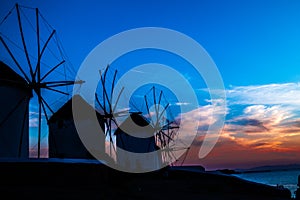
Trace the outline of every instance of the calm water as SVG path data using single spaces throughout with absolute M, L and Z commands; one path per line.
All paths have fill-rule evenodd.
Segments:
M 276 186 L 277 184 L 282 185 L 290 190 L 292 194 L 292 197 L 295 197 L 294 193 L 297 189 L 298 175 L 300 175 L 300 170 L 291 170 L 287 171 L 279 171 L 267 172 L 247 173 L 234 175 L 236 176 L 250 181 Z

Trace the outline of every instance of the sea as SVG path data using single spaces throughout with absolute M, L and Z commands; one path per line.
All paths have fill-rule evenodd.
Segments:
M 286 188 L 290 190 L 292 195 L 292 198 L 295 198 L 295 192 L 297 189 L 298 177 L 300 174 L 300 170 L 298 169 L 296 170 L 292 170 L 276 171 L 256 172 L 236 174 L 233 175 L 243 179 L 254 182 L 261 183 L 273 186 L 281 185 Z

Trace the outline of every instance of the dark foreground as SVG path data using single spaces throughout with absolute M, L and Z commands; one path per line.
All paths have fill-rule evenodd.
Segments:
M 223 199 L 240 200 L 291 200 L 291 194 L 289 190 L 274 187 L 242 180 L 233 176 L 187 170 L 177 167 L 172 167 L 153 172 L 141 174 L 133 174 L 116 171 L 100 163 L 92 162 L 88 163 L 84 162 L 64 162 L 64 160 L 49 160 L 45 159 L 44 161 L 37 160 L 23 161 L 0 161 L 0 199 L 85 199 L 119 199 L 123 200 L 132 199 L 196 199 L 219 200 Z

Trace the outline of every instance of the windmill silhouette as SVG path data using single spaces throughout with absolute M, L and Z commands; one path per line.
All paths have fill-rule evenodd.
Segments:
M 160 149 L 162 153 L 162 161 L 169 164 L 171 160 L 176 158 L 173 152 L 177 150 L 172 142 L 174 142 L 178 134 L 179 127 L 179 123 L 175 119 L 170 108 L 170 104 L 164 94 L 163 90 L 158 89 L 153 85 L 150 90 L 144 95 L 144 100 L 146 107 L 148 117 L 151 124 L 154 128 L 155 132 L 156 144 Z
M 38 122 L 37 126 L 38 130 L 37 149 L 37 157 L 40 158 L 41 152 L 42 120 L 42 116 L 45 116 L 46 120 L 49 121 L 49 115 L 55 113 L 47 98 L 53 97 L 57 102 L 61 98 L 57 94 L 69 97 L 69 86 L 76 84 L 81 84 L 85 81 L 75 81 L 72 78 L 68 77 L 71 69 L 59 39 L 55 30 L 46 20 L 41 14 L 38 8 L 32 8 L 16 4 L 8 13 L 0 23 L 0 37 L 1 53 L 6 61 L 11 65 L 13 65 L 15 70 L 20 76 L 24 78 L 26 82 L 26 86 L 33 94 L 31 101 L 36 102 L 38 106 Z M 18 29 L 18 31 L 9 32 L 11 27 Z M 16 82 L 13 84 L 24 84 L 20 82 Z M 6 118 L 10 118 L 9 114 Z M 16 107 L 20 105 L 19 103 Z
M 100 71 L 99 70 L 100 76 L 100 92 L 96 92 L 95 94 L 95 98 L 97 103 L 100 108 L 100 112 L 104 120 L 105 128 L 104 133 L 106 137 L 109 141 L 109 155 L 111 156 L 116 153 L 116 150 L 114 140 L 114 129 L 116 129 L 119 125 L 118 121 L 116 118 L 120 116 L 124 116 L 129 114 L 127 109 L 125 110 L 117 111 L 117 107 L 121 97 L 124 91 L 124 86 L 121 88 L 116 97 L 116 99 L 114 99 L 114 94 L 118 70 L 113 70 L 112 80 L 107 80 L 110 78 L 108 74 L 111 73 L 110 66 L 111 65 L 107 65 L 107 66 L 104 70 Z

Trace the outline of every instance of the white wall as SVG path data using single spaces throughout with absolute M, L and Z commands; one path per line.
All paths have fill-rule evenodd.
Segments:
M 0 123 L 5 119 L 18 103 L 22 98 L 26 97 L 13 113 L 10 116 L 4 124 L 0 125 L 0 157 L 19 157 L 19 146 L 22 138 L 21 151 L 20 157 L 27 158 L 29 157 L 29 112 L 28 108 L 29 104 L 29 100 L 28 94 L 23 90 L 16 88 L 17 87 L 0 86 Z M 23 126 L 23 132 L 21 131 Z
M 49 124 L 49 157 L 77 158 L 93 158 L 89 153 L 78 135 L 77 130 L 72 118 L 68 120 L 63 120 L 63 127 L 59 127 L 57 121 Z M 96 143 L 91 145 L 92 147 L 95 146 L 94 149 L 97 149 L 103 153 L 105 152 L 104 143 L 105 138 L 104 137 L 104 133 L 102 138 L 99 132 L 98 140 L 92 140 Z M 88 137 L 92 130 L 93 132 L 92 124 L 90 120 L 83 120 L 79 122 L 81 129 L 86 131 L 86 136 Z
M 117 162 L 119 166 L 126 169 L 132 171 L 137 170 L 148 171 L 146 170 L 160 169 L 162 164 L 162 160 L 160 152 L 155 152 L 156 148 L 155 147 L 155 141 L 154 137 L 146 138 L 135 138 L 125 133 L 121 132 L 117 134 L 117 146 L 120 148 L 117 148 Z M 151 153 L 136 153 L 134 157 L 129 151 L 138 152 L 153 152 Z M 126 148 L 128 151 L 123 151 Z M 142 134 L 136 134 L 141 136 Z

